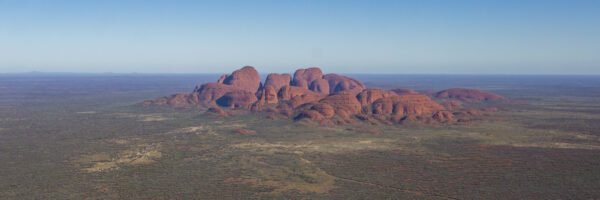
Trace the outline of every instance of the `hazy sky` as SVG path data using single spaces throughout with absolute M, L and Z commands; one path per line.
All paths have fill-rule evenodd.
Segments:
M 359 73 L 511 73 L 600 74 L 600 1 L 593 0 L 587 1 L 567 0 L 563 1 L 489 0 L 467 1 L 450 0 L 428 1 L 348 1 L 321 0 L 315 1 L 295 0 L 257 1 L 144 1 L 122 0 L 118 1 L 0 0 L 0 73 L 36 71 L 53 72 L 73 72 L 222 73 L 246 65 L 254 65 L 261 72 L 289 72 L 298 67 L 319 66 L 326 72 Z

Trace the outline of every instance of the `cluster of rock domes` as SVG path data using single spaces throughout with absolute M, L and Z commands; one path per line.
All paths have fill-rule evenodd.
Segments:
M 263 84 L 257 71 L 252 66 L 246 66 L 228 75 L 221 76 L 217 82 L 209 83 L 196 87 L 192 93 L 183 93 L 144 102 L 144 105 L 168 105 L 176 107 L 199 107 L 208 108 L 207 112 L 219 115 L 228 115 L 229 113 L 220 108 L 240 109 L 266 113 L 273 118 L 284 117 L 296 120 L 308 120 L 324 124 L 343 124 L 364 121 L 372 123 L 401 123 L 407 121 L 415 121 L 448 123 L 467 119 L 463 116 L 473 116 L 486 110 L 463 109 L 461 101 L 483 101 L 502 100 L 501 96 L 476 90 L 456 88 L 440 91 L 432 96 L 445 100 L 441 104 L 434 100 L 430 96 L 406 89 L 387 90 L 368 88 L 359 81 L 348 77 L 336 74 L 323 74 L 319 68 L 298 69 L 293 75 L 287 74 L 269 74 Z

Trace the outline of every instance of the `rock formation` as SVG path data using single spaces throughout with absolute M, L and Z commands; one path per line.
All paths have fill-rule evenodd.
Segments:
M 365 106 L 371 104 L 376 101 L 383 98 L 394 96 L 398 96 L 398 95 L 391 91 L 387 91 L 380 89 L 365 89 L 358 94 L 357 97 L 361 105 Z
M 244 108 L 249 109 L 251 105 L 257 101 L 258 100 L 255 94 L 255 93 L 243 90 L 233 90 L 235 91 L 228 92 L 224 95 L 216 100 L 217 105 L 224 107 L 235 108 Z
M 200 94 L 198 93 L 193 92 L 195 93 L 181 93 L 172 95 L 167 97 L 163 97 L 153 100 L 143 101 L 143 105 L 149 106 L 147 105 L 170 105 L 176 107 L 189 107 L 194 106 L 200 104 L 198 95 Z
M 240 109 L 266 113 L 269 118 L 288 118 L 299 121 L 310 121 L 322 124 L 336 124 L 355 123 L 363 121 L 373 124 L 381 123 L 386 124 L 400 123 L 411 121 L 450 123 L 480 115 L 486 110 L 462 109 L 462 103 L 456 100 L 473 101 L 488 101 L 504 99 L 494 94 L 471 89 L 463 89 L 457 88 L 441 91 L 435 94 L 436 98 L 449 99 L 440 104 L 426 95 L 418 93 L 410 89 L 400 89 L 388 90 L 368 88 L 361 82 L 352 78 L 336 74 L 325 74 L 318 68 L 314 67 L 296 70 L 293 77 L 289 74 L 269 74 L 263 84 L 257 71 L 252 66 L 246 66 L 228 75 L 221 76 L 216 82 L 204 84 L 196 87 L 192 93 L 184 93 L 142 102 L 144 106 L 157 105 L 167 105 L 175 107 L 191 107 L 208 108 L 207 113 L 220 116 L 227 116 L 232 114 L 222 109 L 226 108 L 236 110 Z
M 274 91 L 279 91 L 282 87 L 287 86 L 289 86 L 291 81 L 291 75 L 287 74 L 281 74 L 271 73 L 266 78 L 264 86 L 270 86 L 274 88 L 276 90 Z
M 310 67 L 312 68 L 302 69 L 298 69 L 294 74 L 294 75 L 293 79 L 291 83 L 294 87 L 295 86 L 308 89 L 309 85 L 314 81 L 323 78 L 323 74 L 321 70 L 320 69 L 315 67 Z
M 474 89 L 456 88 L 450 88 L 452 89 L 447 89 L 436 93 L 435 96 L 437 98 L 445 98 L 456 99 L 466 101 L 495 101 L 502 100 L 505 98 L 503 97 L 495 94 Z
M 355 94 L 357 94 L 366 88 L 362 83 L 354 79 L 344 76 L 336 74 L 328 74 L 323 76 L 323 79 L 327 80 L 327 81 L 329 85 L 329 89 L 330 93 L 334 93 L 343 91 L 348 92 Z
M 443 106 L 450 110 L 454 110 L 457 109 L 462 108 L 462 104 L 461 101 L 455 100 L 447 100 L 442 103 Z
M 206 112 L 206 113 L 211 114 L 217 116 L 229 116 L 229 113 L 228 113 L 219 107 L 217 106 L 213 107 L 210 107 Z
M 397 88 L 399 89 L 394 89 L 390 91 L 394 92 L 399 95 L 412 94 L 418 94 L 417 92 L 411 89 L 403 88 Z
M 224 80 L 223 79 L 223 84 L 230 85 L 238 90 L 242 90 L 254 93 L 257 91 L 260 86 L 261 81 L 258 73 L 252 66 L 246 66 L 242 68 L 235 71 L 230 75 L 226 76 Z
M 455 117 L 453 113 L 452 112 L 443 110 L 444 111 L 438 111 L 433 114 L 432 118 L 440 122 L 451 122 L 455 121 Z

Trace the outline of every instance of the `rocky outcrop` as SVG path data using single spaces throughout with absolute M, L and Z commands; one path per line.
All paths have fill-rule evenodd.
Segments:
M 272 86 L 277 93 L 282 87 L 289 86 L 291 81 L 291 75 L 289 74 L 281 74 L 271 73 L 266 78 L 264 86 Z
M 356 115 L 361 113 L 361 106 L 355 96 L 351 93 L 346 93 L 342 92 L 328 96 L 324 98 L 317 103 L 310 103 L 293 119 L 297 120 L 308 119 L 318 122 L 322 124 L 343 123 L 354 123 L 353 117 Z M 338 119 L 334 121 L 334 117 Z
M 333 106 L 329 104 L 325 103 L 316 103 L 310 108 L 320 113 L 323 117 L 327 118 L 331 118 L 335 116 L 336 112 L 336 108 Z
M 263 89 L 259 95 L 261 97 L 261 101 L 264 101 L 265 104 L 276 104 L 279 102 L 278 97 L 278 93 L 276 88 L 270 85 L 266 85 Z
M 413 94 L 417 94 L 419 93 L 411 89 L 403 88 L 398 88 L 396 89 L 390 90 L 393 92 L 399 95 Z
M 287 104 L 292 108 L 296 108 L 301 105 L 307 103 L 311 102 L 315 102 L 319 100 L 324 97 L 324 95 L 311 91 L 306 88 L 299 87 L 293 86 L 285 86 L 279 91 L 278 96 L 281 101 Z
M 375 115 L 378 115 L 378 117 L 390 120 L 397 123 L 407 120 L 415 120 L 419 118 L 427 117 L 431 116 L 436 112 L 440 111 L 445 110 L 445 108 L 427 96 L 418 94 L 413 94 L 409 95 L 395 96 L 379 99 L 372 104 L 370 112 Z
M 361 105 L 364 106 L 369 105 L 376 101 L 380 99 L 389 97 L 394 96 L 398 96 L 395 92 L 391 91 L 387 91 L 380 89 L 366 89 L 362 91 L 357 95 L 357 98 Z
M 242 108 L 249 109 L 251 105 L 257 101 L 258 100 L 255 94 L 256 93 L 246 91 L 244 90 L 234 90 L 236 91 L 229 92 L 224 95 L 218 99 L 216 101 L 217 105 L 222 106 L 220 107 L 237 108 Z
M 457 109 L 462 108 L 462 102 L 457 100 L 447 100 L 442 103 L 443 106 L 450 110 L 454 110 Z
M 311 68 L 303 69 L 298 69 L 294 74 L 294 76 L 291 85 L 295 86 L 308 89 L 309 85 L 315 80 L 321 79 L 323 78 L 323 74 L 320 68 L 312 67 Z
M 446 123 L 453 122 L 455 121 L 454 117 L 455 118 L 453 113 L 449 111 L 443 110 L 442 111 L 438 111 L 433 114 L 432 117 L 435 120 L 439 122 Z
M 220 83 L 206 83 L 196 88 L 192 94 L 197 94 L 199 101 L 203 103 L 204 104 L 210 104 L 210 103 L 215 101 L 223 96 L 228 93 L 236 90 L 235 88 L 229 85 L 224 84 Z
M 309 109 L 308 110 L 304 110 L 294 117 L 294 120 L 299 121 L 305 119 L 321 123 L 326 119 L 322 114 L 315 110 Z
M 406 121 L 448 123 L 470 120 L 475 116 L 480 116 L 484 109 L 463 109 L 462 103 L 457 100 L 479 100 L 488 101 L 502 99 L 500 96 L 476 90 L 466 89 L 451 89 L 438 92 L 434 96 L 440 98 L 446 98 L 443 105 L 433 100 L 429 96 L 418 93 L 410 89 L 400 89 L 388 90 L 367 88 L 360 81 L 338 74 L 323 74 L 319 68 L 300 69 L 295 72 L 293 77 L 288 74 L 269 74 L 262 85 L 257 71 L 253 67 L 247 66 L 233 72 L 229 75 L 223 75 L 215 82 L 203 84 L 197 87 L 190 93 L 182 93 L 143 102 L 144 106 L 157 105 L 167 105 L 175 107 L 193 107 L 208 108 L 206 113 L 221 116 L 227 116 L 236 111 L 227 112 L 223 108 L 248 110 L 266 113 L 267 117 L 273 119 L 288 118 L 300 121 L 311 121 L 323 124 L 341 124 L 354 123 L 362 121 L 373 124 L 385 124 L 402 123 Z
M 242 90 L 254 93 L 257 91 L 260 86 L 261 81 L 258 72 L 252 66 L 246 66 L 242 68 L 235 71 L 230 75 L 223 80 L 223 84 L 229 85 L 233 87 L 238 90 Z
M 170 106 L 182 108 L 183 107 L 194 107 L 200 104 L 198 93 L 178 93 L 180 94 L 176 94 L 166 97 L 162 97 L 155 100 L 151 100 L 145 101 L 142 103 L 144 106 L 155 105 L 170 105 Z
M 414 94 L 412 95 L 394 96 L 380 99 L 376 101 L 372 104 L 372 110 L 374 114 L 381 114 L 408 115 L 414 115 L 431 114 L 436 111 L 445 109 L 444 107 L 425 95 Z
M 213 107 L 209 107 L 211 108 L 207 109 L 206 113 L 209 114 L 217 116 L 223 116 L 221 117 L 229 116 L 229 113 L 228 113 L 221 108 L 217 106 Z
M 330 94 L 330 90 L 328 81 L 324 79 L 317 79 L 313 81 L 312 81 L 309 86 L 309 89 L 312 91 L 323 94 Z
M 225 74 L 223 75 L 221 75 L 219 79 L 218 78 L 217 83 L 224 84 L 225 79 L 227 79 L 229 75 Z
M 323 79 L 327 80 L 329 85 L 329 91 L 331 94 L 344 91 L 345 92 L 349 92 L 353 94 L 357 94 L 359 93 L 367 87 L 362 84 L 362 83 L 354 79 L 344 76 L 336 74 L 328 74 L 324 76 L 323 75 Z
M 336 112 L 343 111 L 344 111 L 350 114 L 356 114 L 361 112 L 361 105 L 354 94 L 350 92 L 341 92 L 339 93 L 333 94 L 326 97 L 321 100 L 320 103 L 328 104 L 332 106 L 336 111 Z
M 281 88 L 279 92 L 278 93 L 278 97 L 282 100 L 290 100 L 296 97 L 301 96 L 319 96 L 319 94 L 310 90 L 306 88 L 294 86 L 286 86 L 282 88 Z
M 488 92 L 486 92 L 474 89 L 458 88 L 450 88 L 452 89 L 448 89 L 441 91 L 437 92 L 435 95 L 436 98 L 443 98 L 456 99 L 464 101 L 497 101 L 505 99 L 502 96 Z

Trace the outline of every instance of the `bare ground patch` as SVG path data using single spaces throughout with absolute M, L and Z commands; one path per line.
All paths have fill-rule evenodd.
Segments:
M 275 143 L 261 142 L 245 142 L 231 145 L 232 148 L 254 151 L 275 152 L 294 152 L 292 153 L 311 152 L 338 153 L 361 150 L 387 150 L 400 147 L 396 145 L 396 141 L 389 139 L 374 138 L 370 139 L 345 139 L 325 141 L 320 141 L 312 140 L 293 142 L 279 142 Z
M 161 147 L 160 144 L 144 144 L 138 145 L 130 149 L 119 152 L 113 155 L 104 152 L 88 155 L 84 155 L 74 162 L 81 166 L 83 171 L 90 173 L 114 170 L 119 168 L 123 166 L 134 165 L 141 165 L 150 164 L 161 158 L 162 154 L 160 150 Z
M 512 146 L 517 147 L 530 147 L 547 148 L 568 149 L 580 149 L 595 150 L 600 149 L 600 145 L 580 144 L 573 143 L 557 142 L 546 142 L 544 143 L 534 143 L 524 144 L 520 143 L 512 144 Z
M 159 114 L 147 114 L 143 115 L 138 115 L 138 121 L 147 122 L 152 122 L 161 121 L 170 120 L 173 118 L 166 117 Z
M 177 129 L 166 133 L 169 134 L 182 134 L 180 133 L 187 134 L 192 133 L 197 134 L 201 134 L 218 135 L 218 134 L 212 126 L 208 125 L 202 125 L 198 126 L 194 126 Z
M 145 122 L 153 122 L 171 120 L 175 118 L 168 117 L 162 114 L 157 113 L 153 114 L 143 114 L 125 113 L 115 113 L 111 114 L 113 115 L 120 118 L 134 118 L 138 121 Z

